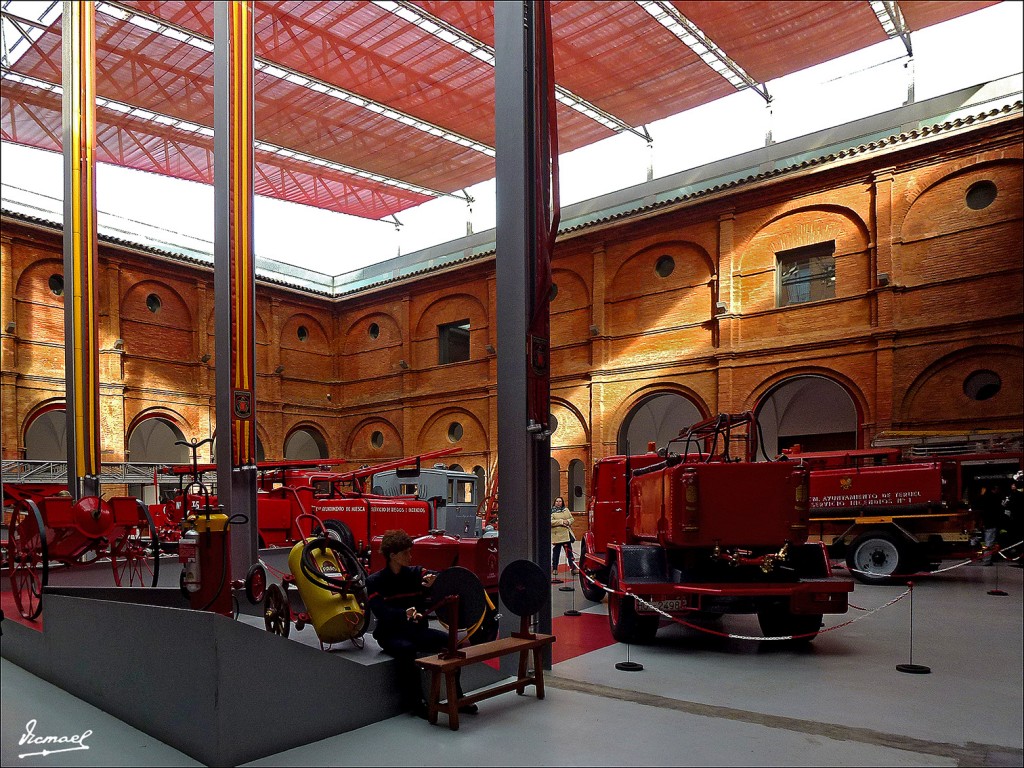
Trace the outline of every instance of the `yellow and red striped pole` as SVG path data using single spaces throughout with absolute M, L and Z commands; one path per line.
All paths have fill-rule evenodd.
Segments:
M 100 467 L 101 435 L 99 420 L 98 307 L 98 250 L 96 204 L 95 16 L 93 3 L 63 2 L 63 107 L 62 130 L 65 182 L 63 255 L 65 286 L 65 364 L 69 491 L 76 497 L 98 494 Z

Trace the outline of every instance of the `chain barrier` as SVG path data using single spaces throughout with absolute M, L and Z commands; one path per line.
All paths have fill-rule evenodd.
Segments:
M 811 632 L 793 635 L 768 637 L 760 636 L 747 636 L 721 632 L 697 625 L 674 616 L 663 611 L 632 592 L 620 590 L 615 590 L 600 582 L 581 568 L 580 575 L 593 585 L 601 589 L 609 595 L 615 595 L 621 598 L 630 597 L 651 611 L 675 623 L 707 634 L 730 639 L 761 641 L 789 641 L 808 637 L 812 637 L 849 626 L 871 615 L 900 601 L 912 592 L 913 587 L 908 587 L 904 592 L 880 606 L 872 609 L 857 608 L 866 612 L 861 615 L 836 625 Z

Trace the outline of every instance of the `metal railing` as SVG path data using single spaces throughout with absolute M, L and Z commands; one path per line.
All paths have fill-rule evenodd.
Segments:
M 19 460 L 3 460 L 0 470 L 0 479 L 5 483 L 67 483 L 67 461 Z M 160 485 L 178 485 L 178 478 L 174 475 L 157 474 L 157 469 L 168 465 L 160 463 L 117 462 L 102 465 L 100 483 L 135 484 L 151 485 L 155 482 Z

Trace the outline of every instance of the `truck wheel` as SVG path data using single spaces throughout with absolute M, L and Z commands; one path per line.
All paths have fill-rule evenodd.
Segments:
M 579 579 L 581 590 L 585 598 L 592 602 L 601 602 L 606 594 L 604 589 L 592 583 L 587 577 L 583 566 L 585 557 L 587 553 L 586 542 L 581 542 L 580 568 Z M 597 580 L 601 581 L 606 580 L 607 577 L 599 571 L 592 574 Z
M 641 616 L 637 613 L 634 597 L 625 597 L 612 593 L 608 593 L 608 612 L 610 629 L 613 637 L 617 642 L 628 643 L 645 643 L 653 640 L 657 632 L 659 620 L 657 616 Z M 609 573 L 609 588 L 615 592 L 619 591 L 619 581 L 617 571 L 613 563 Z
M 847 553 L 846 561 L 851 573 L 857 580 L 867 584 L 880 584 L 887 583 L 898 574 L 905 571 L 908 564 L 909 557 L 904 545 L 896 536 L 883 531 L 866 533 L 857 538 L 850 547 Z
M 771 609 L 758 612 L 758 619 L 763 635 L 767 637 L 794 636 L 790 643 L 808 643 L 816 638 L 822 625 L 823 614 L 812 614 L 808 615 L 794 614 L 778 609 Z
M 344 522 L 337 520 L 328 520 L 324 522 L 325 534 L 326 537 L 339 541 L 344 544 L 355 553 L 355 540 L 350 528 Z

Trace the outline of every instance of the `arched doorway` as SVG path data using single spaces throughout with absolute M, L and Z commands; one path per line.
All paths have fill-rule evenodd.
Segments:
M 856 404 L 847 390 L 835 381 L 824 376 L 803 375 L 793 377 L 772 388 L 761 400 L 755 409 L 763 450 L 758 449 L 757 459 L 775 458 L 783 449 L 799 445 L 803 450 L 816 451 L 846 450 L 857 448 L 859 419 Z
M 127 442 L 127 459 L 134 464 L 183 464 L 191 461 L 191 452 L 185 446 L 175 445 L 176 441 L 186 440 L 183 433 L 173 422 L 161 417 L 146 418 L 136 424 L 129 434 Z M 132 483 L 127 486 L 128 495 L 137 497 L 147 504 L 154 504 L 159 502 L 157 490 L 152 484 L 138 484 Z
M 574 459 L 570 462 L 568 470 L 568 495 L 567 504 L 571 512 L 581 512 L 586 510 L 587 506 L 585 469 L 584 462 L 578 459 Z
M 54 408 L 38 414 L 30 423 L 25 434 L 25 459 L 33 461 L 67 461 L 66 411 L 62 408 L 58 409 Z
M 288 437 L 285 443 L 284 454 L 285 459 L 302 460 L 328 458 L 328 453 L 326 442 L 322 435 L 314 429 L 307 427 L 294 430 Z
M 624 419 L 619 431 L 617 442 L 617 449 L 620 454 L 630 453 L 635 454 L 646 452 L 649 442 L 654 442 L 658 448 L 663 448 L 670 439 L 677 437 L 681 430 L 703 419 L 700 409 L 690 400 L 679 393 L 660 393 L 645 398 L 635 405 Z

